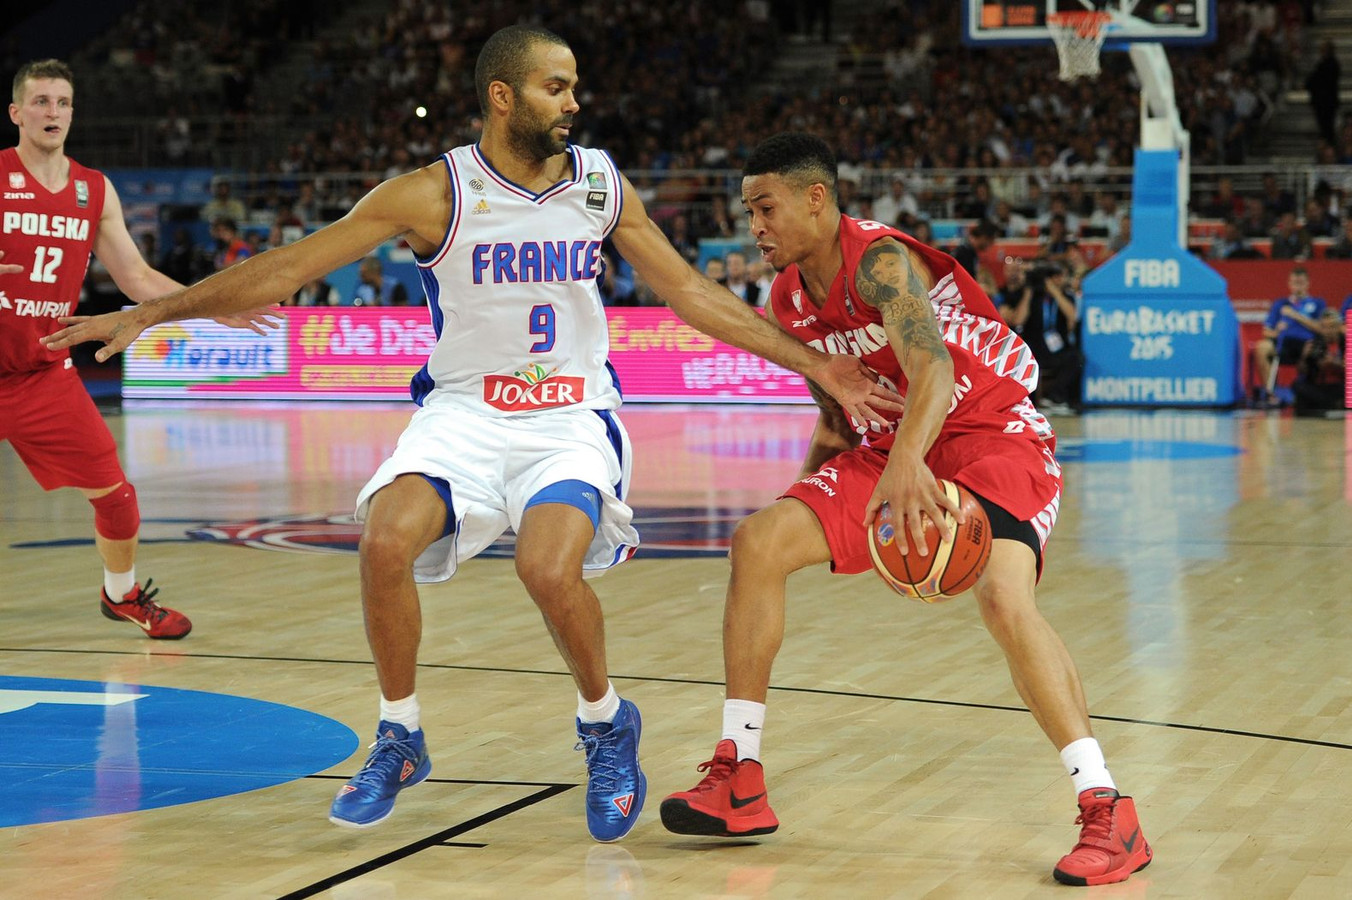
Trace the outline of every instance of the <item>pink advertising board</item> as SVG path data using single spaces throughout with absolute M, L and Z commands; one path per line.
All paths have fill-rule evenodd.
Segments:
M 396 400 L 408 397 L 409 380 L 424 363 L 436 339 L 424 307 L 372 308 L 288 309 L 282 327 L 263 336 L 201 320 L 163 324 L 146 331 L 125 354 L 123 394 L 126 398 L 313 399 Z M 753 355 L 714 340 L 687 326 L 666 308 L 608 308 L 612 360 L 628 402 L 810 402 L 803 378 Z

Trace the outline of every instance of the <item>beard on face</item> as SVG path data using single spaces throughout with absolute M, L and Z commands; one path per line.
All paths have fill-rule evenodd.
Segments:
M 549 122 L 522 104 L 508 120 L 508 137 L 511 144 L 516 150 L 538 161 L 542 161 L 565 151 L 569 141 L 554 136 L 552 130 L 555 126 L 572 124 L 572 117 L 568 116 Z

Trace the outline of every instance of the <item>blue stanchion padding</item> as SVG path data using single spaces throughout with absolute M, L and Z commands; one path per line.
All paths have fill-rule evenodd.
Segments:
M 1082 398 L 1087 405 L 1230 406 L 1239 400 L 1239 328 L 1223 277 L 1179 245 L 1177 235 L 1179 154 L 1174 150 L 1137 150 L 1134 176 L 1131 243 L 1085 278 L 1081 306 L 1082 347 L 1086 358 Z
M 0 676 L 0 779 L 6 787 L 0 807 L 0 827 L 52 822 L 185 804 L 283 784 L 327 769 L 348 758 L 360 743 L 352 730 L 339 722 L 302 709 L 238 696 L 128 684 Z

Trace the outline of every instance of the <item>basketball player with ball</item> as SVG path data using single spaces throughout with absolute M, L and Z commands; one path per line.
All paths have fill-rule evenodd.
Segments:
M 187 289 L 129 310 L 82 321 L 45 339 L 53 350 L 84 340 L 103 340 L 98 359 L 122 349 L 155 322 L 242 310 L 288 297 L 306 283 L 400 238 L 416 253 L 438 341 L 410 388 L 419 405 L 396 448 L 358 495 L 362 607 L 381 692 L 375 742 L 362 770 L 340 789 L 330 807 L 329 820 L 345 827 L 368 828 L 390 817 L 400 791 L 426 781 L 432 766 L 415 688 L 422 616 L 417 584 L 444 580 L 510 528 L 516 532 L 515 569 L 574 678 L 577 691 L 576 733 L 588 772 L 585 812 L 588 831 L 599 842 L 619 841 L 634 827 L 644 806 L 647 782 L 637 758 L 642 721 L 636 704 L 618 696 L 608 677 L 603 615 L 596 595 L 582 578 L 628 560 L 639 541 L 626 500 L 633 456 L 620 418 L 621 388 L 608 360 L 608 332 L 600 295 L 602 242 L 607 238 L 674 310 L 694 327 L 815 378 L 861 417 L 882 421 L 898 404 L 851 354 L 827 356 L 789 339 L 730 292 L 692 270 L 648 216 L 636 191 L 604 151 L 572 144 L 578 64 L 565 40 L 542 28 L 520 25 L 500 29 L 485 42 L 475 66 L 475 81 L 485 125 L 479 142 L 449 150 L 432 164 L 382 183 L 341 219 L 303 239 L 254 256 Z
M 1081 839 L 1053 870 L 1058 882 L 1090 886 L 1124 880 L 1152 859 L 1131 798 L 1119 795 L 1091 729 L 1080 679 L 1065 646 L 1035 605 L 1043 549 L 1056 518 L 1062 486 L 1053 430 L 1029 399 L 1038 379 L 1038 365 L 1025 344 L 1005 325 L 989 298 L 953 259 L 884 224 L 844 216 L 836 204 L 837 158 L 826 143 L 813 135 L 783 132 L 760 143 L 744 167 L 743 196 L 757 248 L 778 274 L 771 289 L 770 316 L 784 331 L 821 351 L 855 353 L 906 400 L 904 413 L 887 427 L 855 421 L 815 385 L 811 387 L 821 410 L 799 478 L 778 501 L 743 520 L 734 534 L 723 632 L 727 690 L 722 736 L 698 786 L 665 799 L 660 808 L 665 827 L 677 833 L 737 837 L 774 832 L 779 823 L 769 804 L 759 749 L 772 664 L 784 636 L 786 577 L 798 569 L 829 562 L 837 574 L 859 573 L 874 567 L 868 530 L 882 517 L 890 517 L 892 548 L 923 556 L 945 548 L 925 533 L 936 528 L 946 543 L 978 512 L 974 504 L 960 512 L 959 497 L 971 493 L 990 522 L 989 558 L 973 588 L 984 622 L 1004 652 L 1018 693 L 1059 752 L 1079 798 Z

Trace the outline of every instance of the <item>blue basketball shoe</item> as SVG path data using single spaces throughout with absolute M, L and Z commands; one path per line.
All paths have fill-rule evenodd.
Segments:
M 575 749 L 585 750 L 588 779 L 586 798 L 586 815 L 589 832 L 594 839 L 601 842 L 614 842 L 626 836 L 637 821 L 646 797 L 646 779 L 639 765 L 637 750 L 641 731 L 641 719 L 637 708 L 631 701 L 621 700 L 620 707 L 613 723 L 576 723 L 579 741 Z
M 397 793 L 402 789 L 418 784 L 430 776 L 431 766 L 422 729 L 410 733 L 401 725 L 382 720 L 378 725 L 377 738 L 362 769 L 340 789 L 332 804 L 329 819 L 334 824 L 346 827 L 362 828 L 376 825 L 391 814 Z

